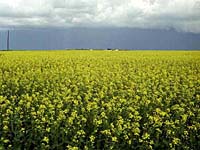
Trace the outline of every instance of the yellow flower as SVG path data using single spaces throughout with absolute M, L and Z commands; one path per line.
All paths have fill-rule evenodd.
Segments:
M 95 140 L 95 136 L 91 135 L 90 137 L 90 141 L 93 142 Z
M 3 130 L 8 130 L 9 129 L 7 125 L 4 125 Z
M 117 137 L 112 137 L 112 141 L 114 142 L 118 142 Z
M 48 143 L 49 142 L 49 138 L 45 136 L 42 141 Z

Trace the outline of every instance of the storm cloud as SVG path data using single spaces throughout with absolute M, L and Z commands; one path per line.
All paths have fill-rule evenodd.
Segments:
M 0 0 L 0 29 L 9 28 L 39 28 L 51 27 L 56 28 L 79 27 L 127 27 L 131 28 L 152 29 L 174 29 L 178 31 L 187 32 L 200 33 L 200 1 L 196 0 L 122 0 L 61 0 Z

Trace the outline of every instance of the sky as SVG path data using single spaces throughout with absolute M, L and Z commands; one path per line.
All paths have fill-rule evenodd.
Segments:
M 200 0 L 108 0 L 27 0 L 0 0 L 0 49 L 5 49 L 6 30 L 11 30 L 11 49 L 53 49 L 76 48 L 111 48 L 134 49 L 200 49 Z

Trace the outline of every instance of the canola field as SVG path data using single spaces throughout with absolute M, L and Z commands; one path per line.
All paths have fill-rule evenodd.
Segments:
M 15 150 L 25 149 L 46 150 L 83 150 L 100 149 L 108 150 L 112 149 L 116 150 L 145 149 L 180 149 L 193 150 L 200 149 L 200 51 L 12 51 L 10 52 L 0 52 L 0 150 L 8 149 Z

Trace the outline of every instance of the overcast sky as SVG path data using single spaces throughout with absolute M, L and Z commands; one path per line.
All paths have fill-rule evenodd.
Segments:
M 58 30 L 62 30 L 64 35 L 59 34 L 60 38 L 65 35 L 67 30 L 74 28 L 79 29 L 87 28 L 87 30 L 83 30 L 90 32 L 95 31 L 92 39 L 95 40 L 95 33 L 98 38 L 98 31 L 101 31 L 106 28 L 108 33 L 115 29 L 116 32 L 120 32 L 120 28 L 129 29 L 135 34 L 136 30 L 141 31 L 146 31 L 145 34 L 153 36 L 159 34 L 156 32 L 161 31 L 160 36 L 164 36 L 162 30 L 169 33 L 173 31 L 178 35 L 181 33 L 186 35 L 191 34 L 200 35 L 200 0 L 0 0 L 0 33 L 3 34 L 3 30 L 18 30 L 18 36 L 21 37 L 19 30 L 26 31 L 33 34 L 32 36 L 30 33 L 30 39 L 35 37 L 31 29 L 35 32 L 39 32 L 43 29 L 52 33 Z M 193 36 L 194 40 L 198 41 L 200 36 Z M 120 35 L 126 36 L 128 32 L 124 32 Z M 79 33 L 75 36 L 85 37 Z M 195 43 L 196 47 L 200 46 Z M 151 32 L 155 30 L 155 34 Z M 130 38 L 130 42 L 134 42 Z M 99 43 L 97 41 L 97 48 Z M 87 35 L 87 32 L 83 33 Z

